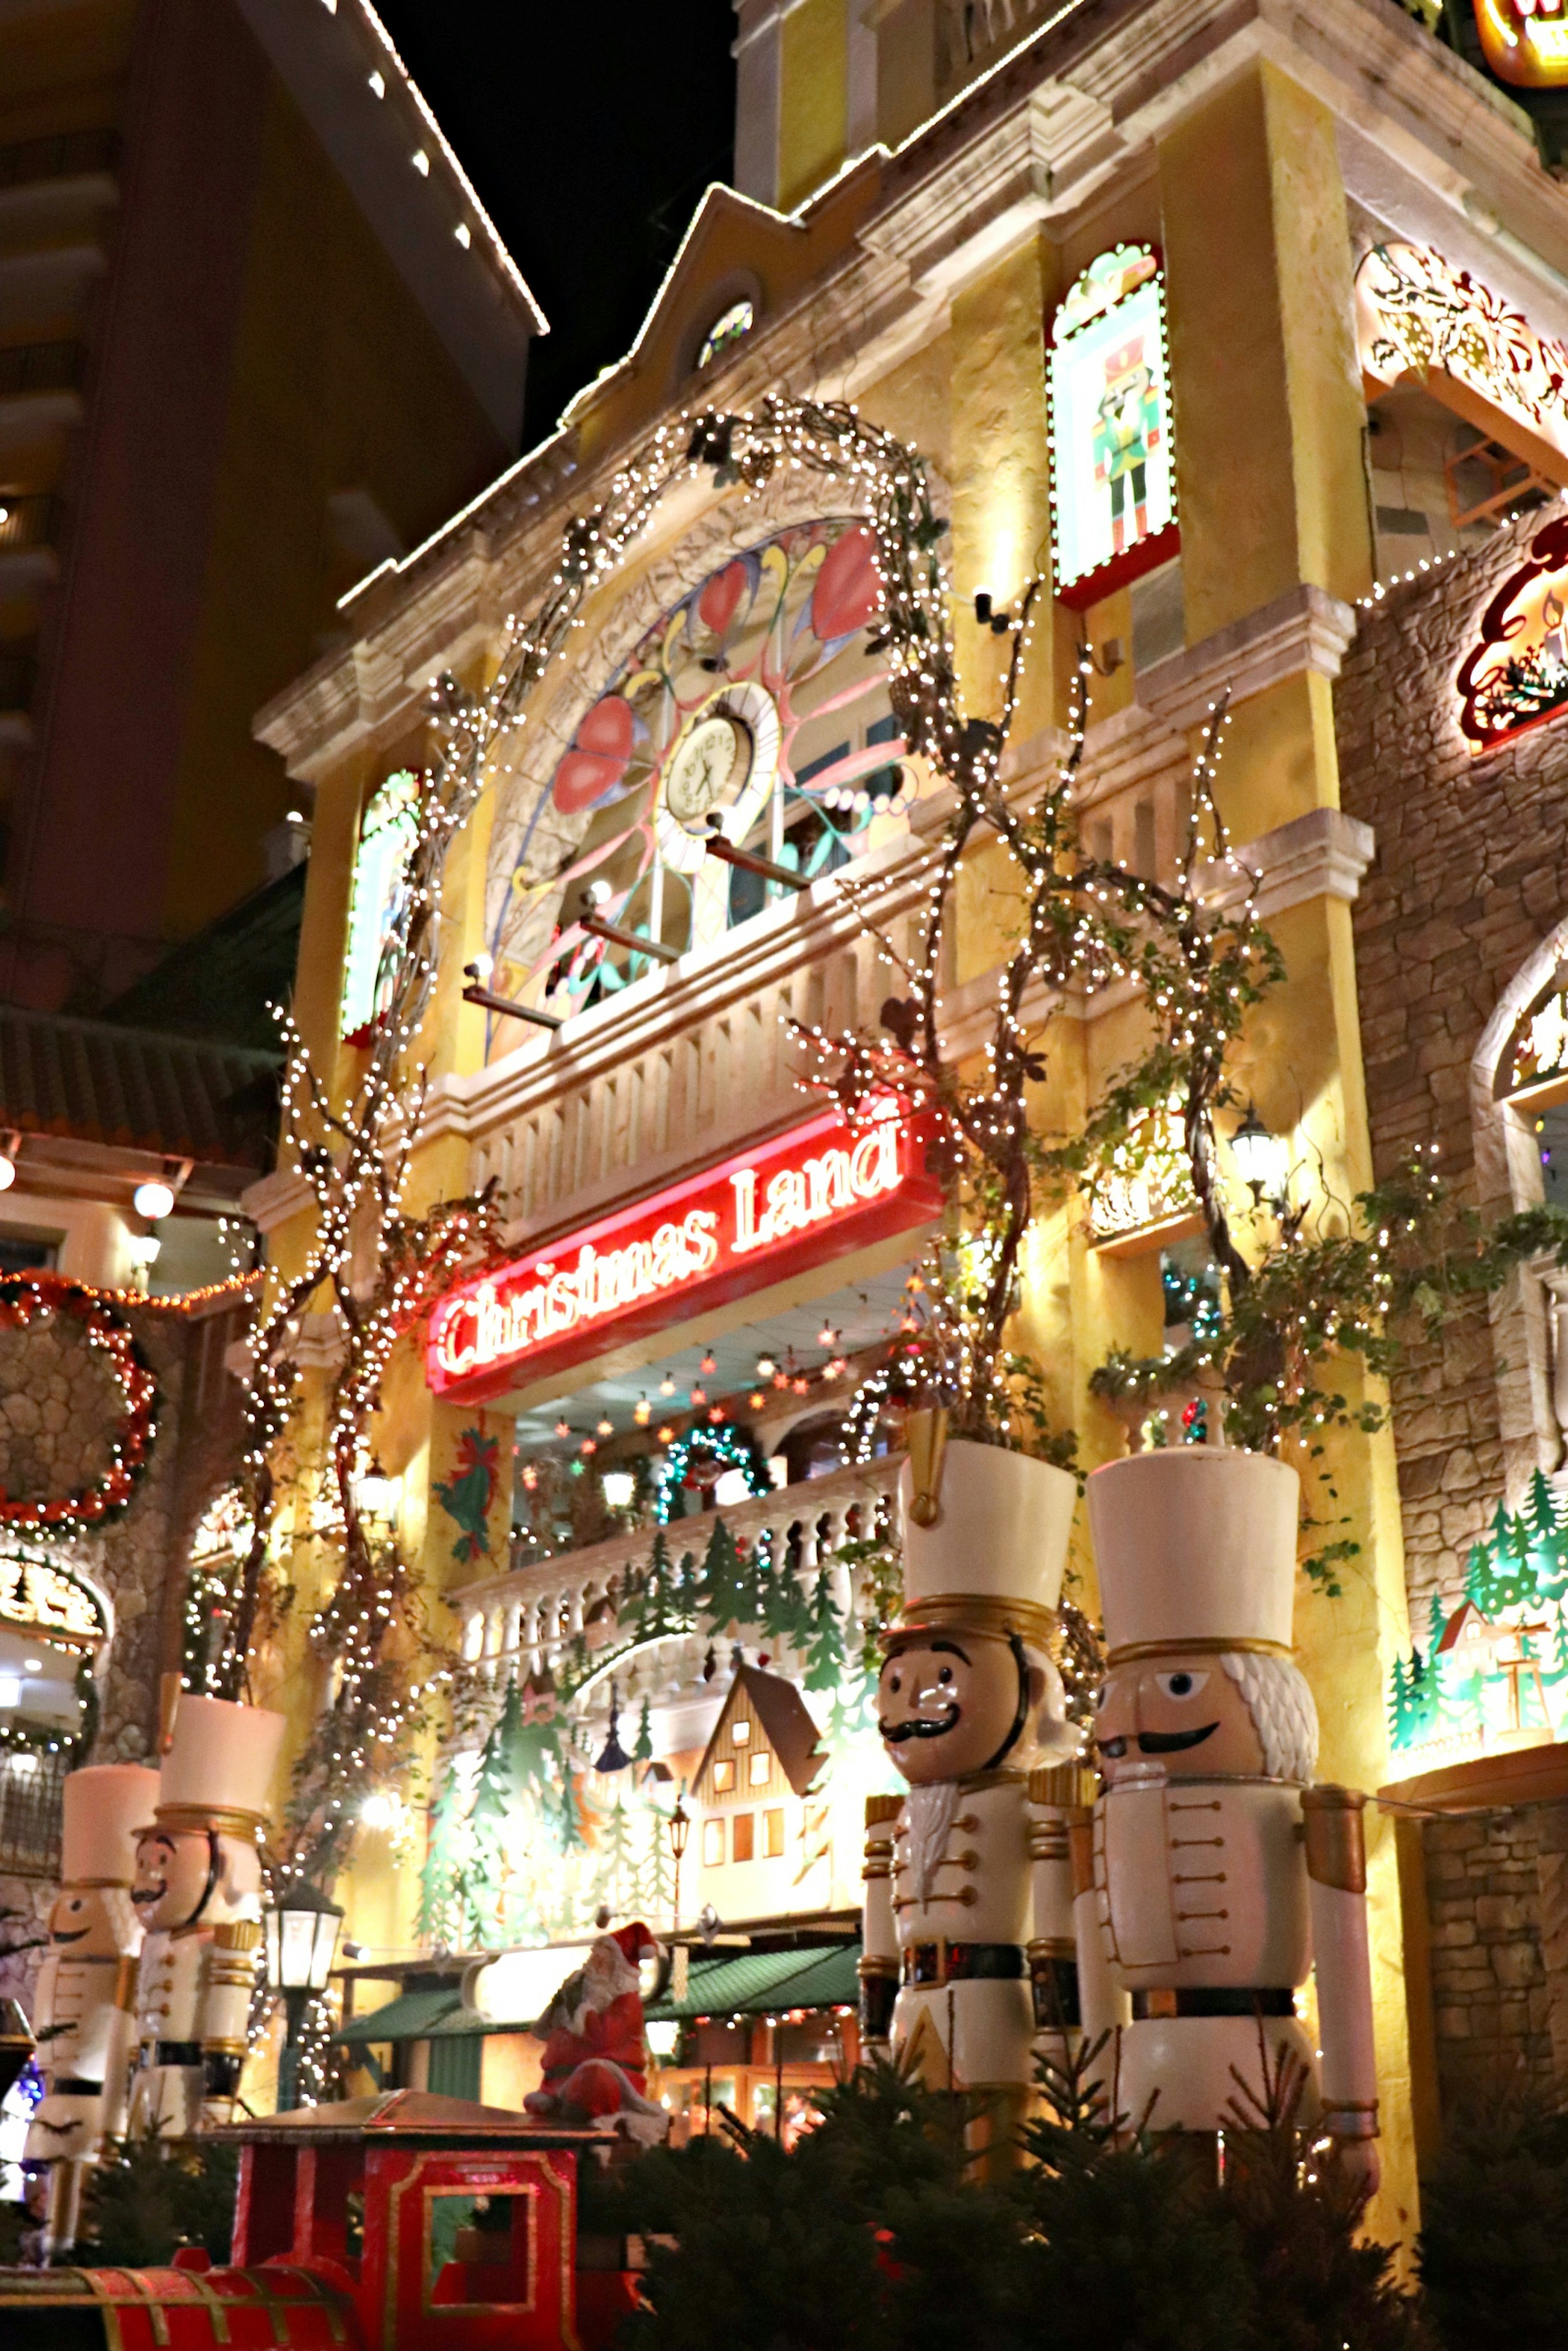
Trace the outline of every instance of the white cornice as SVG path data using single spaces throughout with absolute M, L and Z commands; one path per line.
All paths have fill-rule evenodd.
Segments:
M 1301 583 L 1280 598 L 1193 646 L 1145 668 L 1135 682 L 1136 700 L 1155 716 L 1176 729 L 1199 724 L 1227 688 L 1233 702 L 1241 702 L 1304 670 L 1334 679 L 1358 624 L 1355 611 L 1310 583 Z

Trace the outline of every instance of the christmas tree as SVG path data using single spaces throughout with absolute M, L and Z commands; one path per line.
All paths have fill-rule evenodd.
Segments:
M 716 1517 L 694 1594 L 695 1611 L 719 1632 L 730 1625 L 744 1626 L 755 1623 L 754 1593 L 747 1586 L 756 1580 L 754 1569 L 748 1577 L 734 1539 L 722 1519 Z
M 651 1702 L 646 1694 L 643 1698 L 636 1740 L 632 1751 L 632 1761 L 638 1764 L 646 1764 L 653 1760 L 653 1750 L 651 1720 Z

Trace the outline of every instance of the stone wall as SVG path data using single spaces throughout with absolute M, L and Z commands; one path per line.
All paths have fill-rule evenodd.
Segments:
M 1440 2098 L 1446 2112 L 1467 2097 L 1513 2085 L 1552 2096 L 1568 2088 L 1568 1938 L 1564 1935 L 1563 1873 L 1568 1864 L 1568 1803 L 1555 1802 L 1463 1814 L 1422 1823 L 1430 1931 L 1432 1999 Z
M 1478 758 L 1459 733 L 1454 673 L 1476 636 L 1480 611 L 1503 577 L 1521 563 L 1545 517 L 1537 512 L 1501 530 L 1482 549 L 1443 563 L 1365 613 L 1334 691 L 1343 808 L 1374 827 L 1377 851 L 1354 913 L 1367 1093 L 1376 1173 L 1385 1176 L 1416 1149 L 1438 1144 L 1442 1171 L 1473 1197 L 1475 1165 L 1469 1065 L 1485 1024 L 1521 965 L 1568 909 L 1568 719 L 1547 725 Z M 1533 1462 L 1530 1439 L 1507 1441 L 1499 1399 L 1500 1356 L 1486 1308 L 1479 1307 L 1431 1346 L 1413 1353 L 1396 1389 L 1396 1427 L 1413 1620 L 1424 1639 L 1433 1586 L 1449 1602 L 1458 1593 L 1466 1556 L 1506 1486 L 1515 1489 Z

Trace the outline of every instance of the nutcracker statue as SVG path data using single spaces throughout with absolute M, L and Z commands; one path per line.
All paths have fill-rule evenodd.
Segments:
M 1125 511 L 1129 491 L 1133 508 L 1132 545 L 1147 537 L 1147 469 L 1161 437 L 1160 402 L 1153 373 L 1145 360 L 1142 336 L 1113 351 L 1105 361 L 1105 386 L 1097 406 L 1092 438 L 1095 480 L 1109 486 L 1113 554 L 1121 555 L 1128 543 Z
M 1115 2097 L 1123 2114 L 1153 2128 L 1216 2133 L 1249 2112 L 1237 2078 L 1261 2102 L 1287 2054 L 1305 2070 L 1301 2121 L 1322 2124 L 1369 2186 L 1376 2185 L 1376 2097 L 1360 1793 L 1312 1783 L 1319 1733 L 1313 1698 L 1291 1653 L 1300 1485 L 1294 1469 L 1270 1458 L 1196 1445 L 1132 1456 L 1092 1473 L 1087 1489 L 1110 1660 L 1095 1725 L 1104 1789 L 1093 1810 L 1092 1900 L 1080 1905 L 1081 1951 L 1094 1948 L 1131 2001 L 1131 2022 L 1121 2035 Z M 1315 1964 L 1320 2062 L 1297 2014 L 1296 1997 Z
M 141 1953 L 137 2000 L 141 2055 L 131 2091 L 131 2130 L 134 2136 L 179 2139 L 231 2118 L 246 2045 L 246 2029 L 262 1930 L 262 1879 L 258 1843 L 266 1820 L 268 1789 L 285 1725 L 281 1714 L 182 1692 L 172 1676 L 164 1687 L 162 1758 L 154 1818 L 138 1835 L 133 1898 L 147 1931 Z
M 880 1736 L 908 1794 L 868 1800 L 862 2002 L 863 2037 L 872 2053 L 892 2053 L 930 2085 L 987 2093 L 992 2123 L 989 2143 L 1004 2149 L 1026 2106 L 1040 2053 L 1060 2058 L 1079 2015 L 1068 1826 L 1081 1776 L 1060 1677 L 1049 1654 L 1076 1497 L 1073 1479 L 1061 1469 L 1022 1455 L 946 1437 L 941 1413 L 911 1415 L 908 1458 L 901 1474 L 904 1598 L 902 1622 L 887 1635 L 877 1698 Z
M 63 1781 L 62 1885 L 47 1917 L 48 1941 L 37 1984 L 35 2032 L 46 2091 L 29 2126 L 24 2159 L 50 2165 L 45 2237 L 45 2262 L 63 2257 L 76 2239 L 84 2169 L 125 2131 L 127 2093 L 133 2043 L 134 1992 L 142 1928 L 131 1902 L 136 1835 L 156 1797 L 158 1773 L 136 1764 L 78 1769 Z

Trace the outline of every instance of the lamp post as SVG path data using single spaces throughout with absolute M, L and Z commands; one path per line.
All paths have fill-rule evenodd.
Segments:
M 264 1946 L 268 1985 L 283 1995 L 287 2028 L 279 2064 L 277 2107 L 280 2112 L 297 2107 L 300 2035 L 308 2001 L 326 1989 L 345 1912 L 318 1887 L 298 1878 L 280 1887 L 271 1907 L 264 1913 Z
M 684 1784 L 666 1824 L 674 1867 L 672 1929 L 678 1928 L 681 1863 L 689 1839 L 691 1822 L 684 1805 Z
M 1273 1134 L 1263 1123 L 1250 1100 L 1241 1123 L 1232 1136 L 1230 1146 L 1239 1169 L 1253 1197 L 1255 1206 L 1261 1206 L 1266 1196 L 1271 1201 L 1282 1192 L 1284 1184 L 1285 1139 Z
M 397 1521 L 398 1481 L 387 1473 L 377 1456 L 372 1456 L 367 1467 L 361 1470 L 355 1480 L 355 1504 L 361 1519 L 382 1534 L 390 1534 Z

